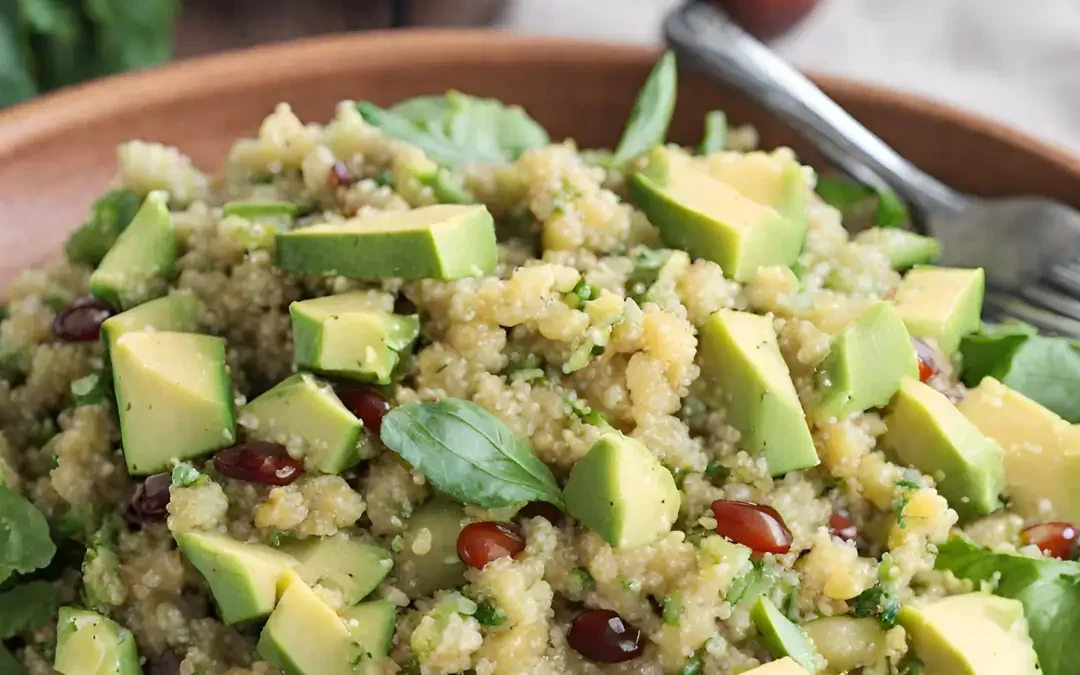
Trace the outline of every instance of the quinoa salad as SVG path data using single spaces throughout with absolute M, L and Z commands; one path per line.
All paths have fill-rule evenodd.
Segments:
M 759 150 L 756 133 L 711 112 L 697 148 L 664 143 L 675 104 L 676 64 L 668 53 L 646 80 L 614 151 L 556 141 L 519 106 L 452 91 L 383 107 L 344 100 L 326 125 L 304 123 L 283 103 L 262 122 L 256 138 L 237 139 L 218 174 L 204 174 L 179 149 L 137 139 L 118 148 L 118 176 L 52 264 L 26 271 L 6 289 L 0 326 L 0 675 L 471 675 L 639 673 L 661 675 L 1074 675 L 1080 672 L 1080 568 L 1075 547 L 1080 510 L 1080 353 L 1075 345 L 1016 323 L 983 325 L 984 271 L 934 266 L 941 246 L 914 231 L 896 195 L 816 173 L 787 148 Z

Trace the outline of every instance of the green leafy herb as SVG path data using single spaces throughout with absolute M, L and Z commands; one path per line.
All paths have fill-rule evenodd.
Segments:
M 74 406 L 93 405 L 106 401 L 110 394 L 110 387 L 109 378 L 100 372 L 95 372 L 71 382 L 70 390 Z
M 10 590 L 0 594 L 0 640 L 5 640 L 26 632 L 38 629 L 56 615 L 58 600 L 56 589 L 53 584 L 43 581 L 34 581 L 17 585 Z
M 888 188 L 875 189 L 848 179 L 819 178 L 815 190 L 822 200 L 846 214 L 852 209 L 874 200 L 874 226 L 886 228 L 905 226 L 909 219 L 907 208 L 895 192 Z
M 726 479 L 730 474 L 730 469 L 724 466 L 717 460 L 710 460 L 707 464 L 703 474 L 704 477 L 711 480 L 718 479 Z
M 664 598 L 662 614 L 662 620 L 665 625 L 674 626 L 678 625 L 680 616 L 682 609 L 681 596 L 677 593 L 673 593 Z
M 550 141 L 546 131 L 519 106 L 507 106 L 496 100 L 474 97 L 451 90 L 444 96 L 429 96 L 410 99 L 386 110 L 367 102 L 358 103 L 357 108 L 366 121 L 384 132 L 421 148 L 434 161 L 446 167 L 476 162 L 502 162 L 515 159 L 527 149 L 547 145 Z
M 476 404 L 453 398 L 447 398 L 433 403 L 424 402 L 407 404 L 390 411 L 382 421 L 381 436 L 383 443 L 417 469 L 438 489 L 462 501 L 486 508 L 504 507 L 531 501 L 545 501 L 562 508 L 562 495 L 551 471 L 534 455 L 528 442 L 512 433 L 503 422 Z
M 573 398 L 567 397 L 565 401 L 570 413 L 578 417 L 582 422 L 596 426 L 603 427 L 609 427 L 610 423 L 605 414 L 592 408 L 583 400 L 579 398 Z
M 301 211 L 297 203 L 278 201 L 254 201 L 238 200 L 228 202 L 223 205 L 223 214 L 227 216 L 235 216 L 251 220 L 267 218 L 278 219 L 286 219 L 290 221 Z
M 857 595 L 853 601 L 853 614 L 857 617 L 872 617 L 877 619 L 883 627 L 890 628 L 896 625 L 897 617 L 901 606 L 894 594 L 880 583 Z
M 725 598 L 731 605 L 748 605 L 753 603 L 762 595 L 774 587 L 780 578 L 780 571 L 775 563 L 763 563 L 755 561 L 753 567 L 746 573 L 735 579 Z
M 594 590 L 596 586 L 595 580 L 587 570 L 583 568 L 576 568 L 571 571 L 572 575 L 576 577 L 582 588 L 586 592 Z
M 664 143 L 674 110 L 677 94 L 677 71 L 674 53 L 667 51 L 654 67 L 638 96 L 633 107 L 619 143 L 613 155 L 613 163 L 622 164 L 644 153 L 654 147 Z
M 43 514 L 29 501 L 5 486 L 0 486 L 0 582 L 14 572 L 24 574 L 46 567 L 56 553 L 56 547 L 50 537 L 48 524 Z
M 905 479 L 901 479 L 896 482 L 896 495 L 893 501 L 892 508 L 897 517 L 897 525 L 901 528 L 906 528 L 903 512 L 914 491 L 921 489 L 921 485 L 917 482 Z
M 445 168 L 440 168 L 424 183 L 429 186 L 440 203 L 455 204 L 472 204 L 475 200 L 473 196 L 461 183 L 458 179 Z
M 960 347 L 963 365 L 962 379 L 967 386 L 974 387 L 986 376 L 994 377 L 1007 386 L 1034 400 L 1072 423 L 1080 422 L 1080 346 L 1064 338 L 1039 336 L 1035 328 L 1019 322 L 1011 322 L 995 326 L 985 326 L 977 333 L 963 338 Z
M 25 670 L 21 664 L 17 661 L 12 653 L 2 644 L 0 644 L 0 673 L 7 675 L 25 675 Z M 3 92 L 4 81 L 0 78 L 0 94 L 4 93 Z M 4 27 L 0 25 L 0 31 Z
M 674 251 L 667 249 L 651 249 L 642 247 L 635 250 L 632 257 L 633 269 L 625 284 L 631 297 L 641 298 L 656 281 L 660 271 L 670 258 Z
M 693 656 L 685 665 L 679 675 L 700 675 L 702 671 L 702 667 L 700 659 L 696 656 Z
M 704 134 L 698 151 L 701 156 L 721 151 L 725 148 L 728 126 L 726 115 L 722 110 L 715 110 L 706 114 L 704 125 Z
M 90 219 L 70 235 L 65 247 L 66 257 L 73 262 L 94 266 L 98 265 L 119 236 L 131 222 L 142 203 L 142 198 L 132 191 L 125 189 L 109 191 L 97 199 L 91 207 Z
M 954 536 L 939 547 L 935 568 L 950 571 L 959 578 L 992 584 L 995 595 L 1018 600 L 1023 604 L 1029 630 L 1044 675 L 1072 675 L 1080 668 L 1080 656 L 1070 647 L 1080 633 L 1080 563 L 1046 558 L 1036 558 L 992 552 L 961 536 Z
M 278 530 L 271 533 L 268 538 L 268 543 L 275 548 L 281 546 L 291 539 L 296 538 L 296 534 L 291 531 Z
M 179 487 L 188 487 L 204 479 L 206 477 L 189 463 L 184 462 L 177 465 L 173 470 L 171 474 L 172 485 Z
M 504 611 L 488 602 L 484 601 L 477 604 L 477 608 L 473 615 L 480 624 L 488 626 L 498 626 L 503 624 L 507 618 Z

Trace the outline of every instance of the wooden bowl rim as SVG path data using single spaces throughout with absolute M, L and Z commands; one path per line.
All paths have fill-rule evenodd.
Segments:
M 588 63 L 609 62 L 651 62 L 659 52 L 658 48 L 566 38 L 520 35 L 490 30 L 462 29 L 398 29 L 305 38 L 196 57 L 144 70 L 113 76 L 56 91 L 0 112 L 0 157 L 16 151 L 21 145 L 30 144 L 61 129 L 77 128 L 90 120 L 106 118 L 132 105 L 153 107 L 246 85 L 272 78 L 283 80 L 295 77 L 295 72 L 333 73 L 343 59 L 377 63 L 402 57 L 418 65 L 447 57 L 485 59 L 489 49 L 513 47 L 522 61 Z M 1080 176 L 1080 156 L 1011 126 L 927 97 L 842 77 L 811 73 L 810 78 L 835 98 L 868 101 L 971 129 L 1035 156 L 1069 174 Z

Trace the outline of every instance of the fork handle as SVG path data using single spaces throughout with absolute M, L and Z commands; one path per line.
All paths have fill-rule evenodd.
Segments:
M 671 13 L 665 22 L 664 30 L 668 42 L 681 58 L 688 61 L 714 79 L 736 88 L 798 131 L 831 161 L 855 179 L 877 188 L 890 187 L 925 215 L 952 215 L 963 209 L 969 199 L 916 167 L 858 122 L 805 77 L 748 34 L 720 9 L 710 4 L 692 1 Z

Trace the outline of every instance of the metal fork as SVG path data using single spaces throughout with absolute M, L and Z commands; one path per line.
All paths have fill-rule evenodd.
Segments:
M 1080 261 L 1080 212 L 1059 202 L 1038 196 L 986 199 L 960 193 L 917 168 L 854 119 L 812 83 L 741 28 L 716 6 L 702 2 L 691 2 L 668 15 L 664 27 L 666 38 L 681 60 L 717 80 L 739 90 L 793 127 L 839 168 L 860 182 L 879 188 L 890 187 L 912 207 L 914 218 L 924 231 L 942 241 L 944 252 L 940 265 L 986 268 L 988 285 L 984 315 L 991 322 L 1011 317 L 1032 324 L 1042 331 L 1080 338 Z

